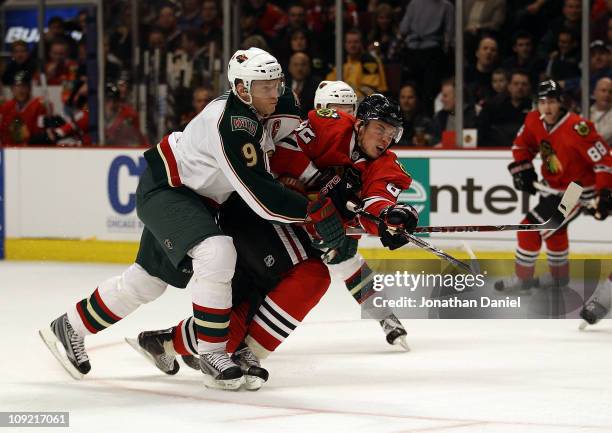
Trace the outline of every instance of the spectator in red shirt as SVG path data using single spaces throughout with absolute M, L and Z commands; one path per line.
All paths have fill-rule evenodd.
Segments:
M 21 71 L 15 75 L 11 88 L 14 98 L 6 102 L 0 107 L 0 140 L 2 145 L 25 145 L 29 144 L 31 137 L 35 136 L 43 132 L 44 118 L 48 113 L 41 98 L 32 98 L 31 93 L 31 77 L 27 72 Z
M 257 28 L 263 33 L 265 37 L 270 39 L 276 37 L 281 29 L 286 26 L 288 22 L 288 18 L 285 12 L 277 6 L 269 3 L 265 0 L 248 0 L 245 9 L 248 15 L 255 15 L 257 22 Z
M 147 141 L 140 129 L 138 113 L 129 104 L 121 102 L 119 89 L 113 84 L 107 84 L 106 90 L 105 109 L 105 144 L 111 146 L 147 146 Z
M 48 85 L 62 85 L 67 81 L 75 81 L 78 68 L 78 62 L 68 58 L 69 51 L 67 43 L 62 39 L 58 39 L 51 42 L 49 53 L 49 60 L 45 66 L 45 70 L 47 82 Z

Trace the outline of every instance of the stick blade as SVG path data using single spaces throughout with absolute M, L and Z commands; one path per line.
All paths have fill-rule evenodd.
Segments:
M 562 197 L 561 201 L 557 209 L 562 213 L 564 218 L 567 218 L 569 214 L 575 207 L 578 203 L 584 188 L 575 182 L 571 182 L 568 186 L 565 192 Z

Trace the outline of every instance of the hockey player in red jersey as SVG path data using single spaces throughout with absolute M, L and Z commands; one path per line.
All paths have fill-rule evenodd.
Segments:
M 22 71 L 16 74 L 12 85 L 13 99 L 6 102 L 0 107 L 0 140 L 2 145 L 28 145 L 30 141 L 31 137 L 37 136 L 43 132 L 44 118 L 48 113 L 41 98 L 31 96 L 31 78 L 27 72 Z
M 560 85 L 551 79 L 539 84 L 537 95 L 538 110 L 529 113 L 517 135 L 512 149 L 514 162 L 509 165 L 509 170 L 513 177 L 515 188 L 533 194 L 537 193 L 534 184 L 538 177 L 531 162 L 539 152 L 542 159 L 541 175 L 545 184 L 561 194 L 573 180 L 584 187 L 582 200 L 596 199 L 596 208 L 593 213 L 596 219 L 605 220 L 612 206 L 612 159 L 609 146 L 597 132 L 591 122 L 562 108 Z M 515 276 L 496 282 L 495 289 L 501 290 L 518 288 L 524 290 L 539 286 L 564 287 L 569 279 L 569 247 L 567 224 L 578 216 L 582 210 L 580 206 L 572 210 L 564 224 L 559 229 L 540 232 L 518 232 L 518 245 L 516 251 Z M 541 193 L 539 202 L 526 216 L 522 223 L 541 223 L 549 218 L 560 202 L 560 195 Z M 535 263 L 543 241 L 546 243 L 550 277 L 534 278 Z
M 306 179 L 311 175 L 319 176 L 324 169 L 329 168 L 329 156 L 322 159 L 318 154 L 324 152 L 331 152 L 332 158 L 339 158 L 334 164 L 342 165 L 341 161 L 355 152 L 356 157 L 361 151 L 358 145 L 355 149 L 351 128 L 360 128 L 365 122 L 364 112 L 373 109 L 367 104 L 384 106 L 387 102 L 379 97 L 366 99 L 366 105 L 361 105 L 359 126 L 346 127 L 351 121 L 344 120 L 339 122 L 319 120 L 318 110 L 311 112 L 317 126 L 312 127 L 327 133 L 307 143 L 298 136 L 292 140 L 300 142 L 300 153 L 296 156 L 291 137 L 279 143 L 272 161 L 272 170 L 283 176 L 287 175 L 308 185 L 317 181 Z M 367 211 L 377 215 L 391 203 L 395 204 L 401 190 L 408 188 L 410 181 L 392 152 L 386 152 L 384 156 L 371 165 L 372 157 L 358 158 L 358 166 L 361 167 L 360 181 L 366 181 L 360 193 Z M 337 275 L 345 282 L 347 290 L 359 304 L 364 304 L 372 290 L 360 290 L 369 284 L 372 272 L 361 254 L 357 252 L 352 258 L 332 267 L 332 272 Z M 341 81 L 321 81 L 315 94 L 315 107 L 319 109 L 332 109 L 354 115 L 357 97 L 349 85 Z M 378 319 L 388 343 L 401 345 L 405 350 L 410 350 L 406 341 L 406 330 L 396 316 L 390 310 L 381 315 L 381 310 L 373 318 Z M 358 221 L 370 227 L 368 232 L 377 236 L 378 228 L 368 220 Z M 338 133 L 350 137 L 348 142 L 341 143 L 335 140 Z M 367 312 L 372 312 L 367 308 L 363 309 Z M 366 174 L 365 165 L 369 166 Z M 394 176 L 398 180 L 393 183 Z M 316 172 L 311 168 L 316 166 Z M 316 158 L 317 162 L 310 161 Z M 329 140 L 328 146 L 325 140 Z
M 121 102 L 119 90 L 116 85 L 109 83 L 106 87 L 105 113 L 106 123 L 105 135 L 106 145 L 133 146 L 146 146 L 148 141 L 140 129 L 139 118 L 138 114 L 131 105 Z

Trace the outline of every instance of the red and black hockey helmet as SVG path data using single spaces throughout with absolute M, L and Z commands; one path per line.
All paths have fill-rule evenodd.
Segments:
M 366 123 L 371 120 L 379 120 L 397 128 L 397 132 L 395 142 L 400 140 L 403 130 L 402 126 L 403 122 L 399 104 L 391 99 L 381 94 L 371 94 L 363 99 L 358 106 L 356 114 L 356 118 L 362 120 Z
M 537 93 L 537 99 L 550 98 L 554 98 L 561 101 L 562 97 L 562 91 L 561 87 L 557 81 L 551 79 L 543 81 L 538 84 Z

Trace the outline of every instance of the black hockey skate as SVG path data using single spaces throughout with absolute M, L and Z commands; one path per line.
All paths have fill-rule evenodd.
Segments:
M 607 315 L 609 311 L 606 307 L 601 304 L 596 300 L 592 300 L 592 301 L 585 305 L 581 311 L 580 316 L 583 320 L 579 328 L 581 330 L 585 329 L 587 325 L 594 325 Z
M 386 336 L 387 342 L 392 345 L 396 345 L 398 344 L 403 347 L 406 351 L 410 351 L 410 347 L 408 345 L 406 341 L 406 337 L 407 333 L 405 329 L 398 318 L 394 314 L 390 314 L 383 319 L 379 322 Z
M 180 367 L 176 357 L 176 353 L 173 347 L 172 340 L 172 327 L 164 330 L 149 331 L 141 332 L 136 339 L 126 338 L 126 342 L 156 366 L 160 370 L 166 374 L 173 375 L 177 373 Z
M 222 352 L 211 352 L 201 353 L 199 357 L 201 371 L 204 373 L 204 383 L 206 387 L 227 390 L 238 390 L 244 382 L 244 377 L 241 368 L 235 364 L 227 353 L 224 351 Z
M 232 356 L 232 360 L 239 365 L 244 375 L 245 381 L 245 389 L 253 391 L 257 390 L 268 380 L 269 374 L 267 370 L 261 367 L 259 359 L 257 357 L 244 342 Z
M 44 342 L 55 357 L 72 377 L 78 380 L 90 371 L 91 367 L 88 356 L 85 350 L 84 339 L 72 328 L 66 313 L 51 322 L 50 327 L 39 330 L 39 334 Z M 63 351 L 57 350 L 60 343 L 63 347 Z
M 195 370 L 200 370 L 200 366 L 198 357 L 193 355 L 181 355 L 181 357 L 184 363 L 189 367 Z

